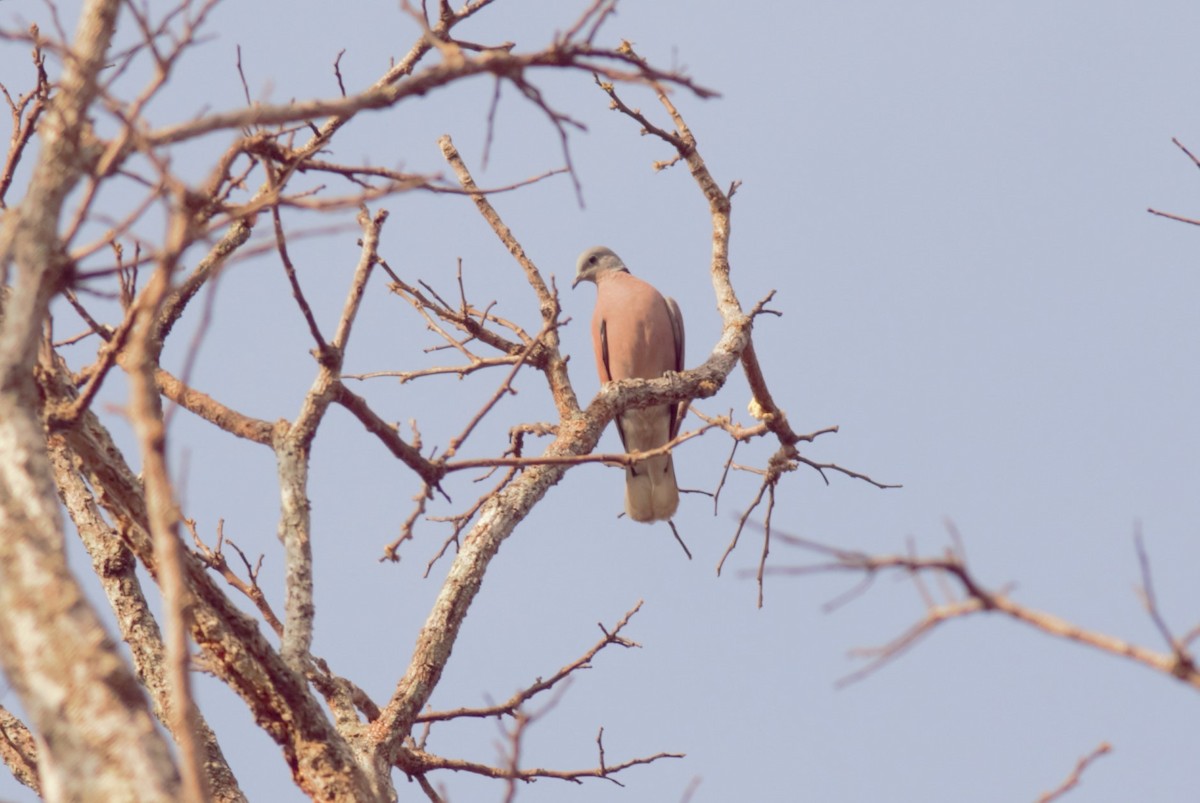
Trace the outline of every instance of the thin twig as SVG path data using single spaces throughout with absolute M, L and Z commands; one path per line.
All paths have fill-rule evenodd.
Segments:
M 1112 751 L 1111 745 L 1104 741 L 1090 753 L 1080 759 L 1068 777 L 1055 789 L 1039 796 L 1038 803 L 1049 803 L 1061 797 L 1079 785 L 1085 770 L 1096 760 Z

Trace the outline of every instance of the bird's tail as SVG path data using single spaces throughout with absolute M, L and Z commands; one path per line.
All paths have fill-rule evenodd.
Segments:
M 626 468 L 626 489 L 625 508 L 628 515 L 634 520 L 640 522 L 650 522 L 670 519 L 678 508 L 679 494 L 673 464 L 670 454 L 648 459 L 634 467 Z

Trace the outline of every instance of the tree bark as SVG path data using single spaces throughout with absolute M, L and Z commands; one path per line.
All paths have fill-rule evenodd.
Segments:
M 116 0 L 94 0 L 86 4 L 59 89 L 41 123 L 42 146 L 26 196 L 8 215 L 0 239 L 0 256 L 5 284 L 12 284 L 0 326 L 0 661 L 38 736 L 38 767 L 43 796 L 49 800 L 172 800 L 178 797 L 179 781 L 167 744 L 155 727 L 140 687 L 66 565 L 64 529 L 41 421 L 33 371 L 50 298 L 67 277 L 68 265 L 57 232 L 64 200 L 83 174 L 87 111 L 97 94 L 96 77 L 104 64 L 120 3 Z

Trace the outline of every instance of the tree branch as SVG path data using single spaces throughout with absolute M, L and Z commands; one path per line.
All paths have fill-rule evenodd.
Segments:
M 1091 764 L 1099 758 L 1111 752 L 1111 746 L 1106 742 L 1101 744 L 1090 753 L 1079 760 L 1069 776 L 1055 789 L 1038 797 L 1038 803 L 1049 803 L 1060 798 L 1080 784 L 1083 773 Z
M 890 642 L 878 647 L 854 650 L 854 656 L 867 659 L 867 665 L 839 681 L 842 686 L 864 678 L 900 655 L 942 623 L 980 613 L 998 613 L 1050 636 L 1090 647 L 1096 650 L 1132 661 L 1179 680 L 1196 689 L 1200 689 L 1200 673 L 1190 652 L 1160 653 L 1104 633 L 1082 628 L 1050 613 L 1036 610 L 1015 602 L 1002 590 L 992 590 L 983 585 L 968 568 L 960 546 L 946 551 L 943 557 L 926 558 L 910 555 L 873 555 L 829 546 L 791 535 L 776 535 L 785 543 L 823 555 L 828 561 L 811 565 L 770 568 L 768 574 L 793 575 L 834 572 L 851 572 L 870 579 L 884 572 L 905 573 L 917 581 L 925 574 L 951 581 L 958 594 L 938 603 L 925 593 L 927 609 L 924 617 Z
M 62 286 L 69 267 L 56 232 L 66 197 L 77 184 L 86 165 L 83 152 L 89 112 L 114 31 L 119 0 L 87 0 L 81 12 L 80 25 L 58 89 L 39 125 L 41 142 L 33 175 L 22 202 L 6 214 L 0 234 L 0 284 L 12 286 L 0 323 L 0 528 L 7 536 L 0 540 L 0 662 L 46 749 L 39 757 L 40 784 L 65 799 L 126 797 L 128 778 L 138 777 L 140 800 L 179 800 L 180 784 L 166 742 L 157 732 L 133 676 L 67 566 L 62 522 L 38 409 L 33 368 L 51 295 Z M 10 282 L 10 268 L 15 264 L 16 282 Z
M 381 228 L 388 214 L 381 212 L 372 218 L 364 206 L 357 218 L 363 233 L 361 254 L 335 334 L 327 346 L 320 350 L 318 374 L 294 423 L 276 428 L 273 447 L 276 453 L 281 494 L 281 516 L 278 533 L 285 550 L 285 626 L 281 649 L 284 659 L 296 672 L 303 672 L 311 646 L 314 609 L 313 599 L 310 506 L 307 498 L 308 468 L 312 441 L 329 405 L 339 396 L 338 379 L 350 331 L 372 269 L 378 260 L 377 252 Z

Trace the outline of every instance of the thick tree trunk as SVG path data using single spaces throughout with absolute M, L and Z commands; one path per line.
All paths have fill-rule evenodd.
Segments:
M 63 522 L 47 452 L 33 372 L 50 298 L 63 281 L 67 265 L 57 233 L 63 201 L 82 175 L 87 111 L 96 94 L 95 77 L 103 65 L 120 3 L 116 0 L 94 0 L 85 6 L 73 49 L 57 94 L 41 123 L 41 150 L 32 181 L 21 205 L 8 213 L 0 243 L 4 280 L 12 285 L 0 322 L 0 664 L 25 709 L 38 739 L 38 770 L 42 793 L 47 800 L 177 800 L 180 781 L 163 736 L 156 730 L 141 689 L 66 564 Z

